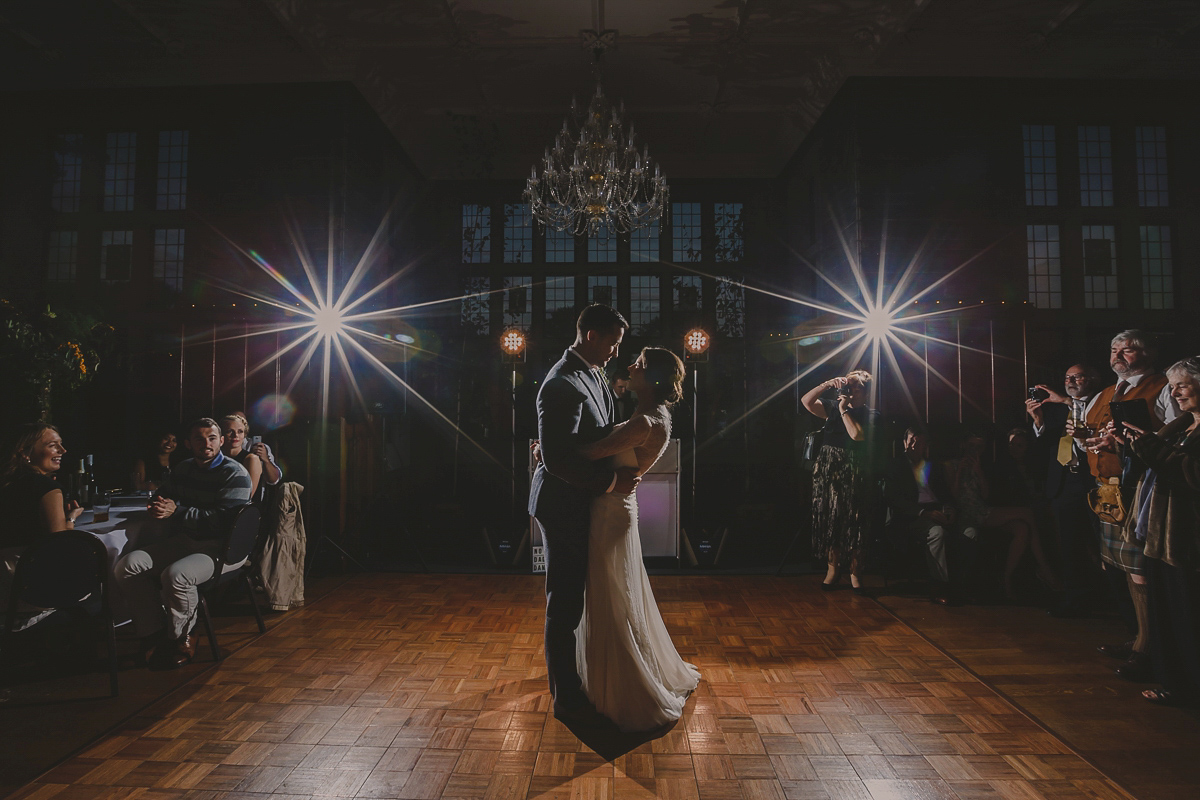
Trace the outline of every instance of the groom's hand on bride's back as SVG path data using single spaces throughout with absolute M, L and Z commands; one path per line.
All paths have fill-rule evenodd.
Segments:
M 617 478 L 614 486 L 612 490 L 614 493 L 627 494 L 632 493 L 640 482 L 641 478 L 634 467 L 620 467 L 615 470 Z
M 531 452 L 535 465 L 543 463 L 542 451 L 540 445 L 540 440 L 533 440 L 530 445 Z

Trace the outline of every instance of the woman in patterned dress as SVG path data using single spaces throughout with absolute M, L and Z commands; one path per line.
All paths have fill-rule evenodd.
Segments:
M 834 378 L 810 389 L 800 401 L 809 412 L 826 421 L 823 431 L 823 443 L 817 459 L 813 479 L 813 518 L 812 541 L 814 557 L 823 559 L 827 565 L 827 573 L 822 585 L 823 590 L 831 590 L 838 583 L 842 569 L 848 567 L 852 589 L 860 592 L 859 571 L 870 527 L 874 521 L 875 495 L 871 464 L 873 431 L 879 413 L 867 407 L 871 375 L 866 370 L 854 370 L 845 376 Z M 831 389 L 837 389 L 836 400 L 823 399 L 822 395 Z

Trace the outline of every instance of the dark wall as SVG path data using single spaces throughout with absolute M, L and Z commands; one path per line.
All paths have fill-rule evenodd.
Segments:
M 889 288 L 913 262 L 909 295 L 932 286 L 907 313 L 938 314 L 906 328 L 931 336 L 928 379 L 924 365 L 894 345 L 905 379 L 882 381 L 880 406 L 897 417 L 958 421 L 978 422 L 1019 423 L 1026 380 L 1058 384 L 1066 367 L 1082 359 L 1106 363 L 1108 340 L 1118 331 L 1139 326 L 1162 336 L 1165 363 L 1197 351 L 1195 142 L 1200 131 L 1200 118 L 1188 98 L 1196 91 L 1194 83 L 1103 81 L 1023 81 L 972 79 L 857 79 L 849 81 L 787 170 L 789 191 L 813 198 L 797 204 L 789 232 L 800 251 L 841 284 L 852 283 L 836 234 L 839 227 L 871 282 L 884 262 Z M 1082 225 L 1115 226 L 1120 307 L 1114 309 L 1084 308 Z M 1062 308 L 1037 308 L 1028 302 L 1026 225 L 1055 223 L 1061 231 Z M 1053 207 L 1025 205 L 1022 124 L 1050 124 L 1056 127 L 1059 203 Z M 1079 200 L 1078 125 L 1105 125 L 1112 129 L 1113 206 L 1085 208 Z M 1143 308 L 1139 225 L 1169 225 L 1173 236 L 1174 309 Z M 1134 127 L 1165 126 L 1168 137 L 1170 204 L 1159 209 L 1138 206 Z M 926 339 L 901 335 L 901 340 L 923 357 Z M 813 217 L 798 210 L 815 207 Z

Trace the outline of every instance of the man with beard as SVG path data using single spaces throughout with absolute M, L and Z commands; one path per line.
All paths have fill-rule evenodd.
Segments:
M 1171 396 L 1166 377 L 1154 368 L 1156 351 L 1149 336 L 1140 330 L 1127 330 L 1113 337 L 1110 348 L 1110 365 L 1119 383 L 1102 390 L 1086 414 L 1087 439 L 1083 443 L 1087 450 L 1089 470 L 1099 484 L 1107 484 L 1114 477 L 1124 486 L 1133 487 L 1139 476 L 1126 469 L 1126 460 L 1120 454 L 1101 448 L 1107 441 L 1100 433 L 1112 419 L 1110 403 L 1114 401 L 1143 401 L 1147 404 L 1155 431 L 1179 415 L 1179 410 Z M 1121 525 L 1113 525 L 1100 520 L 1101 555 L 1107 580 L 1120 599 L 1124 583 L 1132 603 L 1135 638 L 1128 643 L 1100 645 L 1100 652 L 1125 661 L 1115 669 L 1118 676 L 1131 681 L 1147 681 L 1152 674 L 1148 654 L 1149 634 L 1149 613 L 1148 594 L 1144 576 L 1144 557 L 1142 545 L 1135 541 L 1126 541 Z M 1069 419 L 1066 429 L 1068 435 L 1075 436 L 1078 427 Z
M 1048 394 L 1044 400 L 1026 399 L 1026 406 L 1046 471 L 1045 488 L 1057 529 L 1063 579 L 1063 598 L 1049 613 L 1057 617 L 1084 617 L 1094 610 L 1088 600 L 1091 587 L 1099 582 L 1098 557 L 1099 521 L 1089 508 L 1088 494 L 1097 484 L 1089 469 L 1087 454 L 1081 443 L 1063 435 L 1068 419 L 1083 420 L 1099 398 L 1102 381 L 1100 373 L 1091 365 L 1075 364 L 1068 368 L 1064 377 L 1064 394 L 1041 384 L 1035 386 Z

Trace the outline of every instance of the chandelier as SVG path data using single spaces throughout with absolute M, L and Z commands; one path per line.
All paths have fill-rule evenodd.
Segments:
M 565 120 L 552 148 L 547 148 L 542 159 L 540 176 L 537 165 L 531 168 L 524 194 L 533 218 L 544 226 L 574 234 L 596 235 L 603 229 L 623 233 L 650 225 L 662 217 L 668 202 L 668 185 L 658 166 L 650 159 L 647 145 L 638 153 L 632 123 L 625 133 L 623 103 L 618 109 L 610 103 L 597 82 L 597 88 L 585 112 L 581 114 L 575 100 L 571 105 L 571 119 Z

